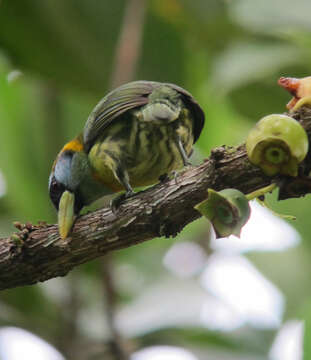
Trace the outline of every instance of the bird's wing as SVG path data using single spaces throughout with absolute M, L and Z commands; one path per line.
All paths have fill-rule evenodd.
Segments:
M 191 94 L 184 89 L 174 84 L 145 81 L 135 81 L 121 86 L 111 92 L 98 103 L 90 115 L 85 125 L 83 133 L 83 140 L 86 151 L 90 149 L 94 142 L 111 123 L 112 121 L 125 112 L 131 109 L 144 105 L 148 103 L 148 97 L 157 86 L 166 85 L 171 87 L 181 94 L 183 100 L 185 105 L 191 112 L 194 119 L 194 142 L 197 140 L 202 130 L 204 123 L 204 112 Z
M 203 110 L 198 103 L 190 93 L 184 89 L 174 84 L 168 83 L 164 84 L 167 85 L 171 87 L 176 90 L 176 91 L 182 95 L 182 98 L 185 105 L 190 111 L 191 112 L 194 119 L 193 131 L 194 139 L 194 143 L 197 141 L 203 128 L 205 120 L 205 116 Z
M 161 84 L 156 82 L 144 81 L 136 81 L 121 86 L 118 88 L 112 91 L 98 103 L 90 115 L 84 127 L 83 136 L 84 145 L 88 151 L 94 142 L 110 124 L 120 115 L 129 110 L 143 105 L 148 103 L 148 96 L 152 93 L 153 89 Z

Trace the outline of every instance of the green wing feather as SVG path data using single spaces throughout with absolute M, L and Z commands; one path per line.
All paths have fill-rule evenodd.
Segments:
M 198 103 L 188 91 L 174 84 L 169 83 L 165 83 L 165 85 L 170 86 L 182 95 L 184 104 L 190 111 L 191 112 L 194 119 L 193 131 L 194 139 L 194 143 L 197 141 L 203 128 L 205 120 L 205 117 L 204 112 Z
M 96 106 L 89 117 L 84 128 L 83 135 L 83 139 L 86 151 L 88 151 L 101 133 L 111 124 L 113 120 L 117 118 L 126 111 L 142 106 L 148 103 L 148 97 L 155 88 L 164 85 L 170 86 L 181 94 L 186 105 L 193 114 L 195 120 L 194 123 L 194 137 L 196 141 L 199 136 L 204 124 L 204 114 L 202 110 L 189 92 L 173 84 L 169 84 L 149 81 L 135 81 L 124 85 L 112 91 L 101 100 Z
M 83 133 L 83 140 L 87 150 L 90 148 L 96 139 L 102 132 L 105 129 L 110 125 L 112 121 L 125 112 L 129 110 L 143 105 L 148 102 L 148 96 L 153 90 L 158 83 L 145 81 L 136 81 L 121 86 L 118 88 L 112 91 L 101 100 L 96 106 L 90 115 L 85 125 Z

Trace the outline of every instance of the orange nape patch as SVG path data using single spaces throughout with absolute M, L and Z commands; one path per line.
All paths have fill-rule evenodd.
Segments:
M 83 144 L 80 140 L 79 138 L 75 138 L 75 139 L 67 143 L 63 148 L 61 152 L 68 150 L 77 152 L 79 151 L 83 151 Z

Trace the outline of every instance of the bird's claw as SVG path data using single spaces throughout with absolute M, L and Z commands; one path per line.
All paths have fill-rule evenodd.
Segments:
M 162 183 L 163 183 L 169 180 L 170 180 L 170 176 L 166 173 L 164 174 L 163 174 L 157 179 Z
M 111 209 L 114 214 L 116 214 L 119 208 L 122 203 L 122 202 L 131 197 L 136 193 L 133 191 L 129 191 L 118 195 L 111 200 L 110 205 Z
M 162 183 L 163 183 L 170 180 L 174 180 L 176 185 L 178 183 L 177 179 L 178 175 L 182 174 L 186 171 L 191 167 L 194 166 L 189 162 L 187 162 L 187 163 L 183 168 L 178 171 L 177 170 L 173 170 L 172 172 L 168 174 L 164 174 L 159 177 L 159 181 Z

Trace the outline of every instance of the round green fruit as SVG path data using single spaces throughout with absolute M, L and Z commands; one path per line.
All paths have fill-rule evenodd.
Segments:
M 277 174 L 281 174 L 293 176 L 297 176 L 299 163 L 303 161 L 308 151 L 308 138 L 306 132 L 299 122 L 288 116 L 280 114 L 272 114 L 262 118 L 250 132 L 247 138 L 246 144 L 246 148 L 249 159 L 253 164 L 259 166 L 267 176 L 273 176 Z
M 242 228 L 248 220 L 250 215 L 250 209 L 247 198 L 243 193 L 236 189 L 227 189 L 217 192 L 211 189 L 208 189 L 208 198 L 194 207 L 204 216 L 208 218 L 211 222 L 215 231 L 217 238 L 222 237 L 226 237 L 233 234 L 239 237 Z

